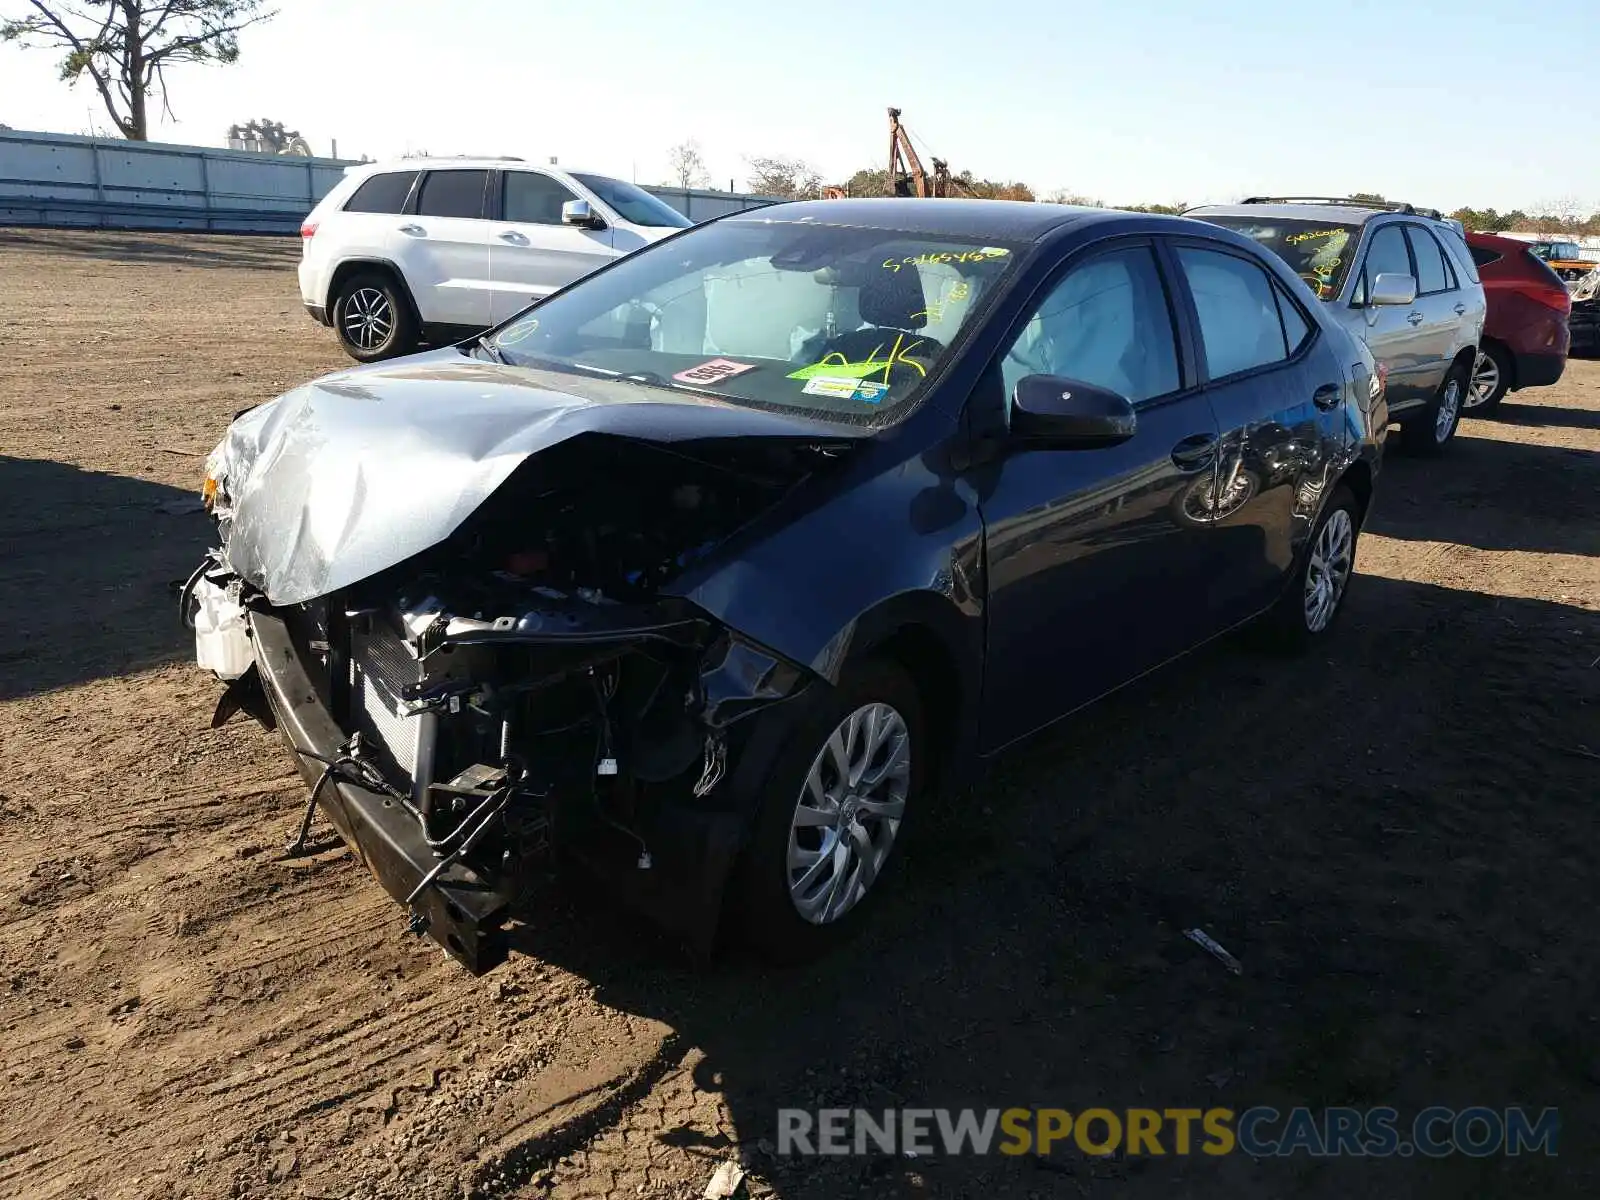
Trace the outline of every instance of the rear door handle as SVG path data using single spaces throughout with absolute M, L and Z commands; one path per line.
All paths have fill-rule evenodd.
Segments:
M 1172 449 L 1171 458 L 1175 465 L 1185 472 L 1193 472 L 1209 466 L 1215 458 L 1220 439 L 1216 434 L 1206 433 L 1193 435 L 1182 440 Z
M 1454 312 L 1458 315 L 1464 315 L 1467 310 L 1464 304 L 1459 303 L 1454 306 Z
M 505 231 L 498 235 L 499 239 L 508 243 L 521 246 L 529 245 L 529 239 L 524 235 L 516 231 Z
M 408 223 L 399 227 L 399 232 L 412 236 L 426 236 L 426 230 L 422 227 L 413 223 Z
M 1313 403 L 1317 408 L 1326 411 L 1337 407 L 1340 401 L 1342 390 L 1340 385 L 1332 383 L 1327 383 L 1316 389 L 1312 397 Z
M 1424 317 L 1422 313 L 1417 311 L 1410 312 L 1406 319 L 1413 326 L 1419 325 L 1423 321 Z

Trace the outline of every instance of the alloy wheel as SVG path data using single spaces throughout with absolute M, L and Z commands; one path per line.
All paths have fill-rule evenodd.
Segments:
M 906 721 L 896 709 L 881 702 L 861 706 L 839 723 L 814 759 L 794 808 L 788 842 L 787 871 L 790 898 L 800 916 L 817 926 L 835 922 L 859 903 L 877 879 L 889 855 L 902 822 L 911 779 L 911 740 Z
M 1313 634 L 1323 632 L 1337 611 L 1353 568 L 1354 527 L 1349 511 L 1341 507 L 1333 510 L 1318 536 L 1310 555 L 1305 581 L 1303 601 L 1306 629 Z
M 1438 405 L 1434 428 L 1435 442 L 1441 445 L 1449 438 L 1459 417 L 1462 400 L 1462 387 L 1459 379 L 1452 377 L 1446 383 Z
M 394 327 L 394 313 L 388 297 L 380 289 L 365 287 L 354 291 L 347 297 L 342 314 L 342 331 L 349 342 L 362 350 L 370 351 L 382 345 L 390 335 Z
M 1495 360 L 1491 355 L 1480 351 L 1475 364 L 1468 396 L 1465 402 L 1465 408 L 1469 410 L 1485 403 L 1493 396 L 1500 384 L 1500 370 Z

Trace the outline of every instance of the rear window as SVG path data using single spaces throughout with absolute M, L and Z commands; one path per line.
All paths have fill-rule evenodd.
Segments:
M 343 211 L 368 213 L 399 214 L 418 172 L 385 172 L 374 175 L 360 185 L 344 206 Z
M 1195 214 L 1199 219 L 1243 233 L 1270 249 L 1286 262 L 1311 288 L 1320 299 L 1331 299 L 1339 294 L 1350 269 L 1350 262 L 1360 234 L 1360 225 L 1250 216 L 1214 216 Z
M 446 218 L 482 218 L 488 173 L 484 170 L 443 170 L 429 172 L 423 181 L 417 207 L 418 215 Z

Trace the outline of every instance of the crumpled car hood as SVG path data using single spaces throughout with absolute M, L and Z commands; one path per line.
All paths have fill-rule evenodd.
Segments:
M 529 456 L 580 434 L 599 432 L 659 443 L 750 436 L 832 442 L 863 437 L 867 431 L 759 410 L 689 393 L 478 361 L 451 349 L 324 377 L 237 417 L 208 461 L 208 475 L 221 480 L 224 493 L 228 564 L 276 605 L 299 603 L 339 590 L 410 558 L 448 538 Z

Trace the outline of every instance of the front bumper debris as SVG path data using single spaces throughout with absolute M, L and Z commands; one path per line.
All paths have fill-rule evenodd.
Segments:
M 325 760 L 337 759 L 347 738 L 324 706 L 298 657 L 285 622 L 270 613 L 251 611 L 250 626 L 262 685 L 277 719 L 278 730 L 295 754 L 301 774 L 312 787 L 322 784 L 318 798 L 323 812 L 392 898 L 404 905 L 439 864 L 419 825 L 407 811 L 388 796 L 337 774 L 324 780 Z M 472 868 L 458 860 L 412 899 L 413 928 L 430 936 L 467 969 L 480 976 L 507 959 L 510 898 Z

